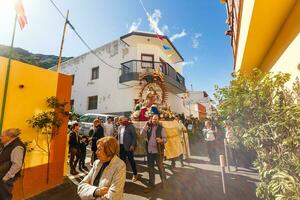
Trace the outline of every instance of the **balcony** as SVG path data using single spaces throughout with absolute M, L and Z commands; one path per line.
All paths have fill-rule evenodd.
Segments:
M 240 12 L 242 4 L 241 0 L 227 0 L 226 3 L 227 17 L 226 23 L 228 24 L 229 28 L 229 30 L 225 32 L 225 34 L 231 37 L 231 43 L 234 59 L 236 59 L 237 49 L 237 45 L 238 43 L 240 26 L 241 12 Z
M 148 70 L 160 69 L 163 74 L 164 74 L 164 78 L 166 83 L 166 85 L 169 91 L 175 93 L 175 94 L 182 93 L 186 91 L 185 84 L 185 80 L 183 76 L 177 72 L 176 71 L 172 66 L 167 63 L 159 62 L 144 61 L 138 60 L 132 60 L 121 64 L 121 68 L 122 70 L 121 75 L 119 78 L 119 82 L 122 83 L 130 81 L 135 81 L 139 80 L 139 73 Z

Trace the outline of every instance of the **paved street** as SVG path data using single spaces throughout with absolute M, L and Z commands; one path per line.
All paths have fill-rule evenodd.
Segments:
M 146 186 L 148 178 L 147 167 L 143 157 L 136 157 L 140 177 L 138 182 L 133 183 L 131 180 L 132 174 L 127 170 L 127 177 L 124 194 L 124 200 L 147 199 L 192 199 L 215 200 L 228 199 L 232 200 L 236 199 L 251 200 L 256 199 L 255 194 L 255 187 L 258 180 L 256 172 L 242 168 L 240 168 L 238 172 L 227 173 L 226 184 L 226 195 L 225 197 L 222 191 L 222 186 L 220 168 L 218 165 L 210 165 L 205 154 L 204 144 L 200 142 L 192 145 L 192 157 L 186 162 L 184 167 L 180 167 L 180 163 L 176 162 L 176 169 L 172 171 L 170 167 L 172 162 L 166 160 L 164 163 L 166 169 L 167 179 L 167 185 L 162 189 L 161 184 L 158 174 L 156 176 L 156 187 L 150 191 Z M 76 194 L 76 185 L 80 182 L 87 172 L 74 176 L 69 176 L 69 179 L 66 179 L 63 185 L 31 199 L 32 200 L 41 200 L 45 199 L 49 200 L 68 199 L 80 199 Z M 127 169 L 131 169 L 129 165 Z

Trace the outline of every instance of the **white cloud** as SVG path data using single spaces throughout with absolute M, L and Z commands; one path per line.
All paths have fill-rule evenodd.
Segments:
M 147 14 L 149 22 L 150 30 L 155 32 L 161 35 L 165 34 L 161 31 L 158 25 L 159 22 L 161 18 L 161 11 L 157 9 L 155 9 L 153 13 L 150 15 L 148 12 Z
M 142 19 L 140 18 L 138 18 L 137 21 L 132 22 L 131 26 L 130 27 L 128 32 L 131 33 L 129 32 L 137 31 L 138 30 L 140 25 L 141 25 Z
M 146 13 L 148 17 L 149 24 L 150 30 L 151 31 L 158 33 L 160 35 L 164 35 L 168 33 L 169 33 L 169 29 L 168 25 L 163 25 L 160 29 L 159 24 L 159 23 L 162 17 L 162 14 L 160 10 L 157 9 L 156 8 L 152 14 Z
M 186 61 L 182 62 L 182 65 L 183 67 L 193 65 L 195 63 L 192 59 L 191 61 Z
M 192 46 L 193 48 L 197 48 L 199 45 L 199 41 L 201 36 L 202 38 L 202 34 L 200 33 L 195 33 L 194 35 L 193 33 L 192 40 Z
M 168 25 L 164 25 L 161 29 L 161 30 L 164 34 L 168 34 L 170 32 L 169 29 Z
M 177 33 L 172 36 L 171 36 L 170 40 L 173 42 L 176 38 L 177 39 L 181 38 L 187 35 L 185 31 L 186 30 L 182 30 L 182 32 L 181 33 Z
M 162 14 L 160 10 L 159 9 L 155 9 L 154 12 L 149 14 L 147 11 L 146 15 L 147 13 L 149 23 L 150 31 L 152 31 L 159 34 L 160 35 L 164 35 L 169 34 L 169 27 L 168 25 L 164 25 L 161 27 L 160 28 L 159 23 L 162 17 Z M 182 32 L 174 34 L 170 39 L 172 41 L 174 41 L 176 39 L 178 39 L 187 35 L 185 31 L 186 30 L 182 30 Z

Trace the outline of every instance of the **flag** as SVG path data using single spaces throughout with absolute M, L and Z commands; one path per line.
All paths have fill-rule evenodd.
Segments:
M 163 45 L 164 50 L 171 50 L 172 48 L 166 45 Z
M 163 36 L 158 34 L 159 33 L 156 33 L 156 37 L 161 41 L 163 41 L 164 37 Z
M 169 54 L 166 56 L 169 57 L 169 58 L 173 56 L 173 53 Z
M 15 8 L 18 20 L 18 22 L 22 31 L 23 27 L 24 28 L 27 23 L 27 18 L 25 14 L 25 11 L 23 5 L 22 0 L 16 0 L 15 3 Z

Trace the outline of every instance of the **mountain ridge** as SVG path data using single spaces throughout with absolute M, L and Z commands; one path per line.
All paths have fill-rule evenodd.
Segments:
M 39 67 L 46 69 L 48 69 L 56 65 L 57 65 L 58 57 L 59 56 L 51 55 L 47 55 L 38 53 L 36 54 L 32 53 L 29 51 L 19 47 L 15 47 L 14 46 L 13 51 L 12 59 L 20 61 L 26 63 L 38 66 Z M 8 59 L 9 55 L 9 51 L 10 47 L 9 46 L 3 45 L 0 44 L 0 56 L 7 57 Z M 64 62 L 74 57 L 62 57 L 62 62 Z

